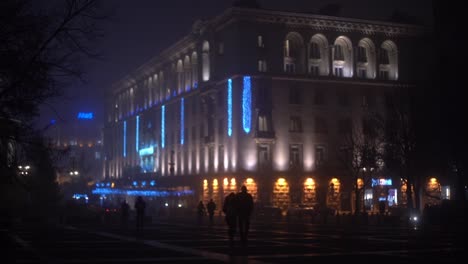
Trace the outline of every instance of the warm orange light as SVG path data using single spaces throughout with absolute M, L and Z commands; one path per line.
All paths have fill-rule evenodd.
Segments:
M 228 182 L 228 178 L 224 178 L 223 184 L 226 185 L 228 185 L 229 181 Z
M 217 179 L 213 179 L 213 186 L 218 186 L 218 180 Z
M 251 178 L 247 178 L 246 181 L 247 184 L 252 184 L 253 183 L 253 179 Z
M 208 183 L 207 179 L 204 179 L 203 181 L 203 185 L 206 186 L 208 185 Z
M 430 181 L 431 184 L 436 184 L 437 183 L 437 179 L 435 178 L 431 178 Z
M 115 183 L 113 181 L 111 184 L 111 188 L 114 188 L 115 187 Z
M 231 185 L 236 185 L 236 181 L 235 178 L 232 178 L 231 181 Z
M 334 184 L 338 183 L 338 179 L 336 178 L 332 178 L 331 182 Z
M 357 184 L 358 188 L 362 188 L 364 185 L 364 183 L 362 179 L 360 178 L 357 179 Z
M 311 178 L 307 178 L 305 182 L 306 185 L 314 185 L 315 183 L 313 179 Z
M 283 178 L 279 178 L 277 181 L 278 185 L 284 185 L 286 182 L 287 181 Z

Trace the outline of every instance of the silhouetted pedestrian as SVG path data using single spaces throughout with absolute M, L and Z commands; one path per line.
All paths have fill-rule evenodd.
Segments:
M 200 225 L 203 221 L 203 217 L 205 216 L 206 212 L 205 206 L 204 205 L 202 201 L 201 200 L 198 204 L 197 209 L 198 222 Z
M 143 228 L 144 224 L 145 211 L 146 207 L 146 203 L 141 196 L 138 196 L 136 202 L 135 201 L 136 219 L 136 226 L 137 230 L 141 230 Z
M 121 204 L 121 222 L 122 228 L 126 229 L 128 227 L 129 211 L 129 206 L 126 200 L 124 200 Z
M 250 225 L 250 217 L 252 213 L 253 209 L 253 198 L 251 194 L 247 193 L 247 188 L 244 186 L 241 187 L 241 192 L 236 195 L 237 214 L 238 216 L 239 231 L 242 245 L 245 246 L 247 245 L 247 238 Z
M 214 199 L 210 199 L 210 200 L 207 205 L 207 209 L 209 217 L 210 223 L 211 224 L 213 224 L 214 211 L 216 210 L 216 205 L 213 200 Z
M 386 207 L 385 201 L 379 201 L 379 211 L 380 215 L 384 215 Z
M 233 246 L 234 242 L 234 236 L 236 232 L 237 218 L 237 212 L 236 214 L 237 207 L 235 203 L 236 201 L 236 196 L 234 192 L 232 192 L 227 196 L 225 197 L 222 210 L 224 212 L 225 216 L 225 220 L 228 226 L 228 233 L 230 244 L 230 246 Z

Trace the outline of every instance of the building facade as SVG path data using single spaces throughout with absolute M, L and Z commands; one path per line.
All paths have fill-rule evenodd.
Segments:
M 104 146 L 105 160 L 103 177 L 110 180 L 135 177 L 135 171 L 155 180 L 161 186 L 184 186 L 193 190 L 197 200 L 213 198 L 219 205 L 226 194 L 245 184 L 257 203 L 278 207 L 284 212 L 296 205 L 314 206 L 322 200 L 328 207 L 341 211 L 352 211 L 352 193 L 355 179 L 346 175 L 339 163 L 338 154 L 345 134 L 356 124 L 363 124 L 368 112 L 384 112 L 385 96 L 396 87 L 408 89 L 410 63 L 405 60 L 411 52 L 413 40 L 422 33 L 422 29 L 415 26 L 374 21 L 233 7 L 213 19 L 194 23 L 191 33 L 140 67 L 113 86 L 106 105 L 107 117 L 104 133 Z M 368 198 L 370 210 L 380 200 L 384 199 L 389 206 L 397 205 L 405 187 L 399 180 L 385 178 L 376 168 L 364 196 Z

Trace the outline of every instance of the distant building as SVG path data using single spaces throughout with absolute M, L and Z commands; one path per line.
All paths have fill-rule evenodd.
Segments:
M 189 186 L 203 200 L 213 199 L 219 204 L 228 192 L 235 191 L 245 184 L 257 202 L 279 207 L 284 211 L 295 205 L 315 206 L 318 202 L 317 186 L 325 186 L 326 205 L 339 211 L 351 211 L 352 191 L 356 183 L 341 170 L 336 154 L 340 148 L 340 141 L 353 124 L 364 124 L 367 111 L 384 112 L 386 94 L 396 87 L 408 88 L 410 62 L 406 60 L 413 48 L 412 41 L 423 33 L 423 29 L 416 26 L 375 21 L 234 7 L 211 20 L 195 22 L 191 33 L 131 73 L 113 86 L 106 107 L 107 114 L 104 132 L 104 178 L 115 179 L 137 177 L 128 173 L 131 168 L 154 179 L 159 186 Z M 366 203 L 372 210 L 382 198 L 390 207 L 404 202 L 404 186 L 399 179 L 389 179 L 376 172 L 365 193 Z
M 58 166 L 58 179 L 59 183 L 67 182 L 79 177 L 84 180 L 91 182 L 100 180 L 103 174 L 102 165 L 102 128 L 99 123 L 95 119 L 94 114 L 90 112 L 80 112 L 70 117 L 65 121 L 51 120 L 48 128 L 45 133 L 52 141 L 53 145 L 58 149 L 63 151 L 63 155 L 60 159 Z

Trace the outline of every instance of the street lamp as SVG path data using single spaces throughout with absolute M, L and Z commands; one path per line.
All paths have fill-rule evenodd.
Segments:
M 21 175 L 28 175 L 30 171 L 31 167 L 29 165 L 21 166 L 22 165 L 18 166 L 20 176 Z

